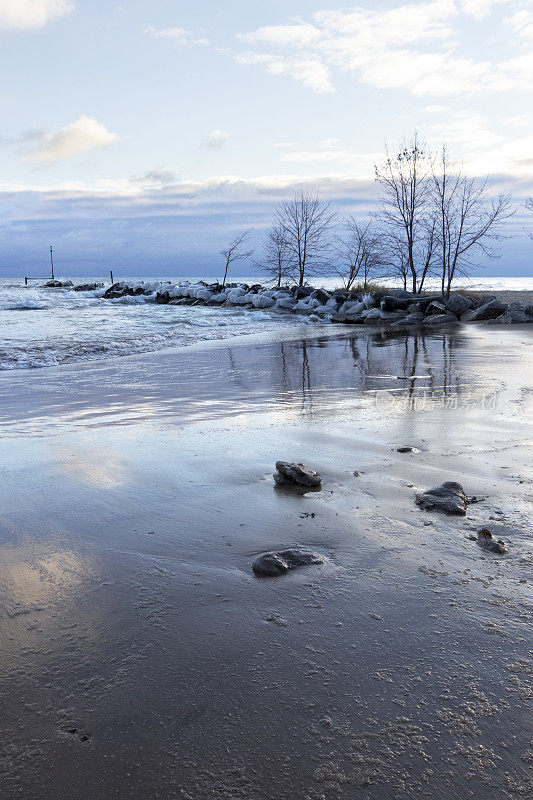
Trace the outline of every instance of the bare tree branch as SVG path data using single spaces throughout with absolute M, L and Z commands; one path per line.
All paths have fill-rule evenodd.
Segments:
M 324 268 L 331 249 L 332 239 L 332 227 L 336 216 L 329 203 L 322 200 L 318 192 L 302 189 L 290 200 L 284 200 L 274 213 L 274 225 L 279 228 L 286 243 L 289 266 L 295 271 L 299 286 L 304 284 L 306 276 L 319 274 Z
M 279 289 L 284 278 L 293 278 L 294 272 L 290 264 L 288 243 L 283 229 L 279 223 L 273 223 L 268 229 L 265 240 L 262 257 L 256 262 L 256 266 L 263 272 L 276 281 L 276 285 Z
M 471 266 L 476 263 L 476 255 L 481 254 L 490 258 L 495 258 L 499 255 L 493 243 L 502 239 L 501 224 L 516 212 L 511 206 L 511 199 L 509 195 L 492 196 L 492 187 L 487 178 L 481 181 L 464 175 L 460 169 L 452 170 L 446 147 L 443 147 L 437 168 L 433 170 L 433 194 L 435 213 L 437 220 L 439 261 L 441 276 L 441 289 L 443 294 L 449 295 L 454 277 L 458 274 L 466 274 Z
M 223 283 L 222 285 L 225 286 L 228 270 L 231 264 L 236 261 L 246 259 L 252 256 L 254 250 L 244 250 L 243 247 L 248 241 L 254 229 L 247 229 L 236 235 L 234 239 L 230 242 L 228 246 L 220 250 L 220 255 L 224 257 L 225 261 L 225 269 Z
M 378 277 L 386 262 L 380 236 L 370 220 L 364 224 L 359 223 L 353 216 L 344 221 L 345 234 L 337 239 L 336 252 L 341 266 L 335 268 L 335 272 L 343 279 L 347 290 L 352 287 L 356 278 L 362 277 L 364 289 L 371 278 Z
M 389 234 L 402 244 L 402 251 L 406 258 L 413 292 L 420 292 L 432 265 L 435 231 L 429 213 L 429 205 L 431 189 L 432 155 L 426 153 L 415 132 L 411 140 L 402 142 L 395 156 L 390 156 L 388 148 L 386 158 L 383 164 L 375 167 L 375 177 L 381 187 L 379 219 Z

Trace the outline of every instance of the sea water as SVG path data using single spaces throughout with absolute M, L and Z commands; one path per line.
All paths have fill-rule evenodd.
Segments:
M 27 287 L 22 279 L 0 279 L 0 370 L 34 368 L 159 350 L 170 347 L 185 346 L 200 340 L 220 339 L 297 325 L 324 325 L 328 322 L 273 309 L 246 309 L 235 306 L 229 308 L 157 305 L 152 297 L 138 296 L 107 300 L 102 297 L 103 289 L 76 293 L 70 289 L 45 288 L 39 281 L 31 281 Z M 502 290 L 512 291 L 533 290 L 533 278 L 478 278 L 458 280 L 457 289 L 464 285 L 473 290 L 488 292 Z M 330 289 L 339 285 L 339 278 L 320 278 L 315 283 Z M 232 278 L 236 282 L 258 283 L 261 278 Z M 84 278 L 74 279 L 74 283 L 86 283 L 99 280 Z M 187 278 L 165 278 L 173 283 L 183 283 Z M 428 289 L 438 289 L 437 283 L 429 281 Z M 197 282 L 199 278 L 190 278 L 190 282 Z M 207 277 L 208 283 L 216 279 Z

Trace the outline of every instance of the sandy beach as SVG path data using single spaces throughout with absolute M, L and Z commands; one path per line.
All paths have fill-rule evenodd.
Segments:
M 295 800 L 503 799 L 525 797 L 532 788 L 528 744 L 531 686 L 530 640 L 531 482 L 532 326 L 499 330 L 472 325 L 452 331 L 405 335 L 332 326 L 264 333 L 141 355 L 2 374 L 0 461 L 0 734 L 0 797 L 4 800 L 74 799 Z M 263 551 L 297 545 L 310 547 L 328 560 L 273 579 L 257 579 L 251 569 L 252 560 Z M 459 481 L 478 500 L 463 518 L 422 511 L 414 504 L 415 493 L 447 480 Z M 322 475 L 323 489 L 304 494 L 274 486 L 272 474 L 277 459 L 303 461 Z M 505 540 L 508 555 L 487 554 L 472 538 L 482 526 Z M 398 453 L 403 444 L 420 452 Z

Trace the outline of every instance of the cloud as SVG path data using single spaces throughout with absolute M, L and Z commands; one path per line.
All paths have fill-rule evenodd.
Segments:
M 207 147 L 213 149 L 221 149 L 225 145 L 229 138 L 229 133 L 220 129 L 216 129 L 209 134 L 202 142 L 202 146 Z
M 210 45 L 209 39 L 202 37 L 198 37 L 193 31 L 180 27 L 172 27 L 161 29 L 156 29 L 153 25 L 149 25 L 144 28 L 144 32 L 154 38 L 159 38 L 171 40 L 181 45 L 186 45 L 190 44 L 199 45 Z
M 43 26 L 53 19 L 67 14 L 73 10 L 74 6 L 69 0 L 0 0 L 0 28 L 15 29 L 25 29 L 38 28 Z
M 507 23 L 512 27 L 517 35 L 526 39 L 533 39 L 533 10 L 523 9 L 517 12 L 507 19 Z
M 172 171 L 168 169 L 162 164 L 157 166 L 153 169 L 146 172 L 140 176 L 133 176 L 128 180 L 133 184 L 149 187 L 152 186 L 158 186 L 172 184 L 176 182 L 176 174 Z
M 28 151 L 24 154 L 24 159 L 37 164 L 51 164 L 84 154 L 96 148 L 103 148 L 108 146 L 116 140 L 116 135 L 108 131 L 104 125 L 93 118 L 83 115 L 78 120 L 66 126 L 56 133 L 49 132 L 44 135 L 36 148 Z
M 326 10 L 314 12 L 310 21 L 300 19 L 290 24 L 271 25 L 238 35 L 239 40 L 253 46 L 252 50 L 235 54 L 235 59 L 242 64 L 262 64 L 269 74 L 288 75 L 313 91 L 320 93 L 334 92 L 334 73 L 353 73 L 359 81 L 381 89 L 404 90 L 416 96 L 430 95 L 442 96 L 526 88 L 533 88 L 533 57 L 529 52 L 495 63 L 488 60 L 478 60 L 460 51 L 461 18 L 467 15 L 479 19 L 491 12 L 497 6 L 509 4 L 510 0 L 428 0 L 424 2 L 413 2 L 386 9 L 356 7 L 350 10 Z M 530 10 L 522 9 L 507 20 L 517 36 L 528 38 L 533 30 Z
M 318 42 L 321 37 L 321 33 L 320 29 L 308 23 L 299 23 L 295 24 L 271 26 L 265 26 L 260 28 L 255 31 L 244 34 L 238 34 L 238 38 L 250 44 L 267 44 L 279 46 L 292 46 L 303 47 Z

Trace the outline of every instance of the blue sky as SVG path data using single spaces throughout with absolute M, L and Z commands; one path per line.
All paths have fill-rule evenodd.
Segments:
M 521 0 L 431 0 L 408 3 L 385 1 L 342 5 L 330 0 L 272 0 L 255 2 L 198 0 L 195 4 L 168 0 L 0 0 L 0 159 L 0 272 L 7 275 L 39 271 L 51 240 L 61 263 L 73 274 L 95 274 L 110 266 L 130 274 L 191 274 L 216 271 L 218 248 L 239 228 L 255 225 L 258 239 L 277 199 L 305 181 L 317 186 L 343 210 L 363 216 L 374 204 L 373 165 L 381 156 L 385 141 L 393 142 L 416 129 L 432 147 L 444 140 L 471 175 L 492 174 L 498 188 L 512 191 L 517 200 L 533 193 L 533 143 L 531 90 L 533 86 L 533 1 Z M 523 231 L 529 217 L 520 211 L 508 228 L 516 236 L 506 241 L 501 261 L 486 265 L 489 274 L 531 274 L 531 243 Z

